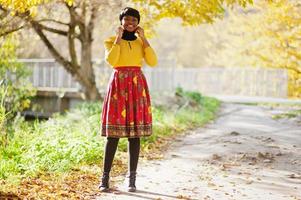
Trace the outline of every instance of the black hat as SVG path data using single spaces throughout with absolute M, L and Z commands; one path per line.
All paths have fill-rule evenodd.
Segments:
M 119 16 L 119 18 L 120 22 L 121 22 L 124 16 L 130 16 L 134 17 L 138 19 L 138 25 L 140 21 L 140 16 L 139 11 L 133 8 L 129 7 L 125 7 L 121 12 Z

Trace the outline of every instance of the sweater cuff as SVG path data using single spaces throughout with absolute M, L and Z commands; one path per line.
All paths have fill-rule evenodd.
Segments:
M 120 47 L 120 44 L 115 44 L 113 43 L 112 47 Z
M 153 50 L 151 46 L 149 46 L 144 49 L 145 53 L 153 52 Z

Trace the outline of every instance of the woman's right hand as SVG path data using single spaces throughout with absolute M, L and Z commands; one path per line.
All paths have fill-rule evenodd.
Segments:
M 124 29 L 122 28 L 124 27 L 119 26 L 116 31 L 117 37 L 121 39 L 123 34 Z

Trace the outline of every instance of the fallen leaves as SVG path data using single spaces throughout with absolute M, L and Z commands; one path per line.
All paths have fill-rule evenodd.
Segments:
M 20 199 L 17 195 L 12 193 L 13 192 L 3 193 L 5 192 L 0 192 L 0 198 L 1 200 L 4 199 L 2 200 L 6 199 L 10 199 L 19 200 Z
M 235 131 L 233 131 L 229 134 L 232 136 L 237 136 L 241 134 Z
M 217 187 L 215 183 L 211 182 L 208 182 L 208 187 Z
M 301 179 L 301 175 L 299 174 L 291 174 L 287 176 L 290 178 L 295 179 Z
M 96 196 L 101 196 L 102 194 L 98 190 L 98 185 L 100 181 L 101 163 L 99 166 L 95 165 L 84 165 L 79 167 L 75 167 L 69 172 L 65 174 L 57 174 L 44 172 L 32 178 L 24 178 L 19 185 L 6 185 L 7 190 L 0 192 L 0 198 L 5 197 L 13 199 L 85 199 L 92 199 Z M 146 160 L 163 159 L 163 152 L 177 139 L 181 136 L 177 135 L 171 135 L 168 137 L 158 137 L 156 141 L 145 148 L 141 149 L 140 156 Z M 127 152 L 117 152 L 116 159 L 114 159 L 111 175 L 111 177 L 116 177 L 120 175 L 124 175 L 127 171 L 128 156 Z M 119 181 L 111 178 L 110 182 L 112 187 L 115 181 Z M 178 196 L 184 199 L 189 199 L 188 197 L 182 196 Z M 118 190 L 113 193 L 118 193 Z
M 12 186 L 11 188 L 7 188 L 12 192 L 6 193 L 0 193 L 0 199 L 69 199 L 92 199 L 96 196 L 101 196 L 101 194 L 98 190 L 99 179 L 101 170 L 99 166 L 90 166 L 91 169 L 90 171 L 89 166 L 84 166 L 83 170 L 80 168 L 65 174 L 45 173 L 38 176 L 34 178 L 24 178 L 18 186 Z M 112 176 L 119 175 L 127 171 L 127 164 L 119 160 L 115 160 L 114 163 L 118 165 L 115 165 L 112 169 Z M 114 179 L 110 182 L 114 183 Z
M 213 160 L 221 160 L 223 158 L 217 154 L 213 154 L 212 157 Z
M 249 166 L 250 165 L 254 165 L 260 163 L 258 162 L 268 163 L 272 163 L 275 159 L 275 155 L 269 152 L 261 153 L 263 152 L 257 152 L 256 154 L 252 153 L 243 153 L 241 157 L 238 160 L 238 161 L 247 162 Z M 279 154 L 276 155 L 278 156 L 282 155 L 281 153 Z
M 221 169 L 223 170 L 233 167 L 241 166 L 241 164 L 237 163 L 224 163 L 221 165 Z
M 175 198 L 180 199 L 190 200 L 192 198 L 182 195 L 177 195 L 178 196 Z

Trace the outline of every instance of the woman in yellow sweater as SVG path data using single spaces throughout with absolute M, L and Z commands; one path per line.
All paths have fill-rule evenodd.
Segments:
M 123 137 L 128 138 L 129 162 L 129 186 L 128 191 L 132 192 L 136 191 L 135 180 L 140 148 L 140 137 L 145 136 L 150 136 L 152 133 L 152 118 L 150 97 L 146 80 L 141 70 L 143 60 L 150 66 L 155 66 L 157 63 L 157 56 L 144 35 L 144 30 L 138 26 L 140 19 L 140 13 L 135 9 L 126 6 L 119 15 L 121 25 L 117 30 L 115 36 L 109 38 L 104 41 L 106 61 L 113 67 L 113 72 L 109 82 L 106 96 L 104 102 L 102 112 L 102 136 L 107 137 L 104 153 L 104 163 L 102 179 L 99 188 L 102 191 L 109 191 L 109 175 L 119 139 Z

